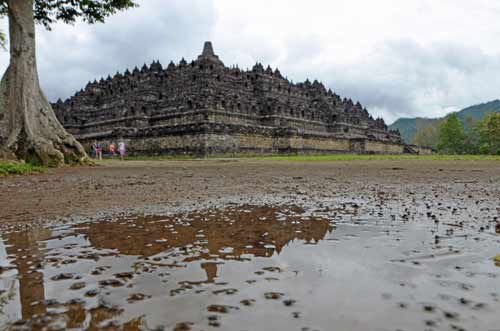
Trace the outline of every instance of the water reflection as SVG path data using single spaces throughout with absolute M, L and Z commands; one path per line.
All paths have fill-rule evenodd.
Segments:
M 164 301 L 195 286 L 214 283 L 221 277 L 220 264 L 232 261 L 236 263 L 250 261 L 254 258 L 268 258 L 281 253 L 286 246 L 297 240 L 307 244 L 314 244 L 323 239 L 333 228 L 328 219 L 304 217 L 302 209 L 296 207 L 254 206 L 240 206 L 221 210 L 212 210 L 161 217 L 124 218 L 100 222 L 81 223 L 54 229 L 12 230 L 2 235 L 12 264 L 18 272 L 19 300 L 13 300 L 6 305 L 18 305 L 20 321 L 0 320 L 0 324 L 9 323 L 9 329 L 29 329 L 40 330 L 46 327 L 96 330 L 101 329 L 112 330 L 116 329 L 137 330 L 144 327 L 145 320 L 129 310 L 130 302 L 139 301 L 152 296 L 134 292 L 149 291 Z M 199 267 L 206 276 L 206 280 L 192 281 L 190 276 L 197 272 L 192 267 Z M 165 295 L 159 293 L 163 283 L 172 283 Z
M 50 237 L 50 231 L 46 229 L 41 229 L 37 231 L 28 231 L 14 232 L 6 236 L 6 251 L 8 255 L 14 257 L 13 263 L 18 272 L 19 292 L 22 319 L 29 319 L 36 315 L 42 315 L 46 313 L 46 307 L 42 304 L 34 304 L 41 303 L 45 301 L 43 273 L 40 271 L 43 261 L 43 241 Z
M 183 262 L 220 259 L 231 260 L 243 260 L 245 256 L 264 257 L 271 257 L 275 252 L 279 254 L 286 245 L 294 240 L 301 240 L 308 244 L 313 244 L 324 238 L 328 231 L 332 231 L 332 225 L 325 219 L 304 218 L 299 213 L 304 211 L 298 208 L 242 206 L 241 207 L 168 217 L 147 217 L 135 219 L 117 220 L 108 222 L 90 223 L 87 228 L 80 229 L 75 232 L 86 235 L 92 246 L 99 249 L 113 249 L 124 255 L 137 255 L 145 257 L 149 257 L 176 249 L 180 249 Z M 211 263 L 203 263 L 202 268 L 206 271 L 208 280 L 213 280 L 217 273 L 217 264 Z

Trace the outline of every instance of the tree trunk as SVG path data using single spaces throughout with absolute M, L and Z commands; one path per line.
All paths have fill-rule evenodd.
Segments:
M 0 158 L 23 160 L 30 162 L 35 162 L 49 166 L 58 166 L 68 163 L 83 162 L 86 158 L 86 152 L 77 140 L 64 129 L 57 119 L 53 110 L 40 88 L 36 62 L 35 29 L 33 0 L 7 0 L 10 37 L 10 64 L 0 83 Z

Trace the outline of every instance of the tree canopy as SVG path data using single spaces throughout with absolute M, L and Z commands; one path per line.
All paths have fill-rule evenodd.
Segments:
M 105 18 L 121 10 L 125 10 L 137 6 L 135 0 L 34 0 L 34 14 L 35 22 L 43 25 L 48 28 L 57 21 L 61 21 L 67 23 L 73 23 L 79 18 L 89 23 L 104 22 Z M 0 16 L 8 15 L 8 7 L 7 0 L 0 0 Z
M 453 154 L 460 154 L 464 152 L 465 138 L 464 128 L 462 124 L 459 120 L 457 115 L 455 113 L 448 116 L 443 122 L 440 127 L 438 149 L 443 152 Z
M 417 119 L 417 130 L 411 142 L 413 144 L 421 146 L 431 147 L 436 149 L 439 141 L 439 136 L 441 121 L 432 122 L 427 125 L 420 125 Z
M 500 113 L 491 113 L 480 123 L 478 124 L 478 128 L 480 139 L 481 148 L 484 153 L 496 154 L 500 154 Z
M 443 120 L 419 127 L 411 144 L 430 147 L 438 149 L 440 153 L 459 154 L 487 154 L 500 155 L 500 111 L 486 115 L 482 120 L 475 120 L 471 117 L 466 119 L 468 130 L 464 130 L 463 126 L 454 113 Z

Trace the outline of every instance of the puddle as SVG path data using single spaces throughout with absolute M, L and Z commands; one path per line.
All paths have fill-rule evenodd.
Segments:
M 90 222 L 68 222 L 41 227 L 29 226 L 14 226 L 2 228 L 0 246 L 0 330 L 260 330 L 492 330 L 498 327 L 500 272 L 492 257 L 498 254 L 498 236 L 494 227 L 478 230 L 476 223 L 463 225 L 470 211 L 450 208 L 441 212 L 440 218 L 452 219 L 452 225 L 439 225 L 423 204 L 403 211 L 397 206 L 329 201 L 314 206 L 278 205 L 234 205 L 221 209 L 211 209 L 165 216 L 124 217 Z M 483 209 L 485 219 L 492 215 Z

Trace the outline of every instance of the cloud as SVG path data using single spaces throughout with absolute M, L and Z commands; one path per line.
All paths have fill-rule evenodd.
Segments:
M 41 27 L 37 28 L 38 67 L 42 86 L 50 100 L 67 97 L 86 85 L 88 81 L 131 68 L 159 59 L 164 65 L 174 59 L 178 60 L 184 56 L 191 57 L 200 52 L 204 40 L 209 39 L 215 23 L 215 10 L 211 1 L 199 0 L 169 0 L 167 7 L 164 0 L 149 0 L 140 2 L 140 7 L 110 17 L 105 24 L 88 25 L 81 22 L 72 27 L 61 23 L 54 25 L 52 31 L 46 31 Z M 0 69 L 6 68 L 8 61 L 7 53 L 0 57 Z
M 265 59 L 274 66 L 278 66 L 283 74 L 296 81 L 308 78 L 321 80 L 339 94 L 360 101 L 376 116 L 381 116 L 390 122 L 401 116 L 438 116 L 474 104 L 498 98 L 498 94 L 500 61 L 500 48 L 495 39 L 500 30 L 500 25 L 494 18 L 500 15 L 500 4 L 482 0 L 473 3 L 463 0 L 444 0 L 439 2 L 424 0 L 409 0 L 404 2 L 393 0 L 382 0 L 370 3 L 362 0 L 340 1 L 309 1 L 283 0 L 242 2 L 227 0 L 220 0 L 216 2 L 221 18 L 216 29 L 216 36 L 224 49 L 235 43 L 251 57 L 239 57 L 247 66 L 253 61 Z M 226 33 L 227 26 L 235 24 L 236 29 Z
M 325 82 L 340 93 L 358 99 L 374 113 L 391 121 L 403 116 L 440 116 L 447 112 L 459 110 L 469 105 L 498 98 L 498 86 L 500 86 L 500 56 L 484 54 L 480 49 L 449 43 L 440 43 L 424 46 L 409 40 L 387 41 L 364 56 L 365 60 L 347 65 L 335 66 L 330 67 L 326 64 L 318 71 Z

